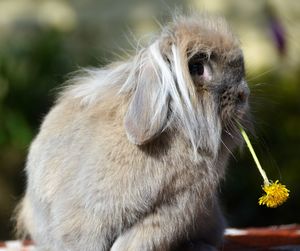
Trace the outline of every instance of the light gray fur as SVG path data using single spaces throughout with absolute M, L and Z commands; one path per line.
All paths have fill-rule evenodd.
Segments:
M 240 73 L 241 79 L 234 77 L 244 67 L 231 63 L 242 55 L 237 41 L 222 20 L 207 17 L 189 18 L 182 17 L 166 27 L 155 41 L 127 61 L 110 65 L 102 69 L 87 70 L 71 80 L 45 119 L 36 138 L 31 145 L 26 167 L 28 180 L 26 194 L 19 207 L 17 227 L 20 232 L 25 231 L 35 241 L 39 251 L 157 251 L 180 250 L 213 250 L 221 243 L 225 223 L 219 208 L 217 194 L 220 180 L 224 177 L 226 162 L 229 154 L 234 148 L 239 138 L 231 126 L 234 120 L 241 120 L 247 110 L 247 102 L 228 102 L 228 96 L 234 101 L 241 91 L 248 96 L 248 90 L 243 78 L 244 72 Z M 212 65 L 212 79 L 196 82 L 189 73 L 188 59 L 199 52 L 219 55 Z

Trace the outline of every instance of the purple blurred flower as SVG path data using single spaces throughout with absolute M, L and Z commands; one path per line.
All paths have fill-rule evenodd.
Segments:
M 273 40 L 278 51 L 280 55 L 284 55 L 286 51 L 286 35 L 285 30 L 281 22 L 281 21 L 271 6 L 267 4 L 266 7 L 266 12 L 267 16 L 271 31 L 272 37 L 273 35 Z
M 286 49 L 286 45 L 285 32 L 283 27 L 279 21 L 278 19 L 274 18 L 270 20 L 271 29 L 274 41 L 279 52 L 282 56 L 285 53 Z

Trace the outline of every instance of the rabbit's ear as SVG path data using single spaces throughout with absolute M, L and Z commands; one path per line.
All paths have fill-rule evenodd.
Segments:
M 137 70 L 134 79 L 132 79 L 136 84 L 135 92 L 129 105 L 128 110 L 125 116 L 125 128 L 128 139 L 133 143 L 139 145 L 147 143 L 160 134 L 165 128 L 167 124 L 169 101 L 169 95 L 166 86 L 163 70 L 169 71 L 171 75 L 170 70 L 159 51 L 158 47 L 154 47 L 148 49 L 140 59 L 135 66 Z

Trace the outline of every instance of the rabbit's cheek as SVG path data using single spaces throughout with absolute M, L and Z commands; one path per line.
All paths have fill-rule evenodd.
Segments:
M 232 88 L 225 90 L 222 94 L 220 98 L 220 112 L 222 121 L 225 122 L 231 118 L 234 110 L 234 104 L 232 92 Z

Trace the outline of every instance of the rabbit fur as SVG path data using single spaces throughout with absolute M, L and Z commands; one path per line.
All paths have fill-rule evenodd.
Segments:
M 26 193 L 18 208 L 17 227 L 20 232 L 25 231 L 35 242 L 38 250 L 49 251 L 157 251 L 180 250 L 215 250 L 222 240 L 225 222 L 219 208 L 218 197 L 219 183 L 224 177 L 226 163 L 230 153 L 241 140 L 234 126 L 236 120 L 242 122 L 247 115 L 249 90 L 245 81 L 243 55 L 238 41 L 222 18 L 200 16 L 196 17 L 179 17 L 163 29 L 161 34 L 129 60 L 112 64 L 100 69 L 88 69 L 75 76 L 61 93 L 56 103 L 42 123 L 39 133 L 31 145 L 26 167 L 27 181 Z

